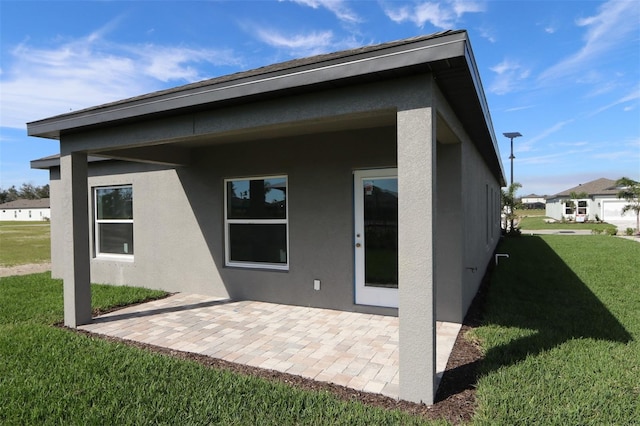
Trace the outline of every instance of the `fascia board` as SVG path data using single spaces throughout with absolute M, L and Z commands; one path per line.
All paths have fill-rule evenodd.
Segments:
M 484 92 L 479 73 L 471 47 L 469 43 L 465 43 L 465 59 L 467 63 L 467 67 L 470 73 L 476 93 L 476 96 L 480 104 L 487 130 L 491 140 L 492 149 L 495 154 L 496 159 L 499 168 L 501 184 L 506 184 L 504 168 L 499 153 L 499 149 L 493 126 L 489 108 Z
M 138 118 L 153 114 L 213 104 L 224 101 L 289 89 L 310 86 L 317 84 L 414 66 L 440 60 L 464 56 L 467 38 L 466 33 L 458 33 L 419 42 L 414 45 L 403 45 L 362 54 L 297 69 L 250 77 L 233 81 L 179 91 L 145 99 L 119 102 L 107 107 L 63 115 L 33 122 L 27 124 L 29 135 L 57 139 L 63 131 L 116 121 Z
M 56 156 L 48 158 L 38 159 L 30 161 L 30 168 L 33 169 L 49 170 L 53 167 L 60 167 L 60 156 L 56 154 Z M 109 161 L 111 158 L 106 158 L 94 156 L 88 156 L 87 160 L 89 163 L 101 161 Z

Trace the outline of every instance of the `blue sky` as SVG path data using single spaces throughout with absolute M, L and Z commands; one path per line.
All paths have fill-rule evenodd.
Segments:
M 448 29 L 467 29 L 488 101 L 507 179 L 509 175 L 509 141 L 501 133 L 518 131 L 524 136 L 514 140 L 514 179 L 524 185 L 519 194 L 551 194 L 600 177 L 615 179 L 625 175 L 640 181 L 640 1 L 470 1 L 458 0 L 434 1 L 342 1 L 316 0 L 250 1 L 64 1 L 0 1 L 0 187 L 5 188 L 27 182 L 42 185 L 48 182 L 47 172 L 28 169 L 30 160 L 59 152 L 57 141 L 27 137 L 25 123 L 78 109 L 290 59 L 385 42 Z

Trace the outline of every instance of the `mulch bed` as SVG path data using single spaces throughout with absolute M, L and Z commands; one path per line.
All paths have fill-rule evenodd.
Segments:
M 299 376 L 230 362 L 198 354 L 173 350 L 153 345 L 96 334 L 81 330 L 71 329 L 76 332 L 111 341 L 122 343 L 146 350 L 196 362 L 208 367 L 229 370 L 236 373 L 258 377 L 286 384 L 300 389 L 330 392 L 342 400 L 353 401 L 386 409 L 397 409 L 415 415 L 423 416 L 428 419 L 442 419 L 454 424 L 461 424 L 471 421 L 476 406 L 475 391 L 479 363 L 482 359 L 482 353 L 478 345 L 465 337 L 468 332 L 480 325 L 490 274 L 492 269 L 490 265 L 480 288 L 469 309 L 455 343 L 442 379 L 437 392 L 434 404 L 429 406 L 390 398 L 382 395 L 364 392 L 330 383 L 316 381 Z

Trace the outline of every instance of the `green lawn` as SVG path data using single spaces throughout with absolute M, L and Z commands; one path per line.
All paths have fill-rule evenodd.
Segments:
M 475 419 L 479 424 L 543 424 L 572 425 L 633 424 L 640 419 L 640 286 L 640 246 L 637 242 L 603 236 L 587 236 L 577 237 L 555 236 L 536 237 L 525 236 L 503 240 L 498 252 L 510 254 L 510 258 L 501 260 L 492 277 L 483 326 L 473 333 L 481 341 L 486 357 L 481 366 L 482 376 L 478 384 L 479 407 Z
M 515 209 L 515 212 L 518 217 L 529 216 L 546 216 L 546 212 L 545 209 Z
M 640 268 L 640 243 L 606 236 L 551 236 L 540 237 L 528 236 L 504 239 L 498 252 L 511 254 L 495 268 L 487 298 L 484 325 L 468 336 L 480 342 L 486 357 L 481 363 L 477 391 L 478 406 L 473 424 L 521 424 L 570 425 L 633 424 L 640 416 Z M 305 391 L 257 378 L 242 376 L 51 326 L 62 319 L 62 283 L 45 274 L 0 278 L 0 424 L 230 424 L 234 425 L 353 424 L 424 424 L 423 418 L 338 400 L 331 393 Z M 100 310 L 157 297 L 164 293 L 136 288 L 92 285 L 93 307 Z
M 11 266 L 29 263 L 45 263 L 50 262 L 50 226 L 49 222 L 28 222 L 0 221 L 0 266 Z
M 425 424 L 424 419 L 396 411 L 388 411 L 354 402 L 341 401 L 328 392 L 302 391 L 286 385 L 206 367 L 196 363 L 150 352 L 51 326 L 62 319 L 62 282 L 50 279 L 47 273 L 0 279 L 0 425 L 17 425 L 181 424 L 198 425 L 218 424 L 229 425 L 318 425 L 331 424 L 354 425 L 400 425 Z M 99 309 L 159 296 L 159 292 L 121 287 L 92 285 L 93 307 Z
M 545 216 L 541 216 L 538 215 L 534 216 L 521 217 L 518 226 L 524 231 L 529 230 L 554 229 L 595 230 L 593 229 L 602 230 L 617 228 L 613 225 L 604 223 L 592 223 L 558 222 L 548 223 L 544 221 L 550 219 Z

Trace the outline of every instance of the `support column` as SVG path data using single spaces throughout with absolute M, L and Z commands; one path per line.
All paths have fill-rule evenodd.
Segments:
M 69 327 L 75 327 L 91 322 L 90 254 L 89 249 L 88 192 L 87 178 L 88 174 L 87 157 L 86 153 L 73 152 L 62 154 L 60 159 L 61 175 L 60 190 L 62 194 L 62 208 L 60 220 L 62 224 L 64 260 L 63 272 L 64 288 L 64 324 Z
M 435 344 L 435 313 L 434 300 L 435 278 L 434 235 L 436 188 L 435 181 L 436 117 L 432 106 L 399 111 L 397 118 L 397 136 L 399 211 L 399 229 L 398 246 L 399 268 L 399 381 L 401 399 L 420 403 L 433 404 L 435 395 Z

